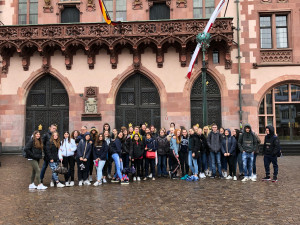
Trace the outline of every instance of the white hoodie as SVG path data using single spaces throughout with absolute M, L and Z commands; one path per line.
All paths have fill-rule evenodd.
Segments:
M 64 158 L 62 157 L 74 156 L 74 152 L 76 151 L 77 147 L 77 146 L 74 139 L 70 139 L 70 143 L 69 144 L 68 139 L 64 139 L 64 144 L 61 140 L 61 145 L 59 151 L 58 150 L 58 155 L 60 160 Z

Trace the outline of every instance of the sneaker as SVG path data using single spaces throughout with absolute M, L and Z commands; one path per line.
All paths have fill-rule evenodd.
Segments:
M 112 179 L 112 177 L 109 173 L 108 178 L 108 179 Z
M 273 176 L 272 182 L 277 182 L 278 180 L 277 181 L 277 176 Z
M 212 171 L 209 171 L 208 174 L 208 176 L 212 176 Z
M 137 177 L 137 181 L 141 181 L 141 178 L 139 177 Z
M 133 177 L 133 181 L 136 181 L 138 179 L 135 177 Z
M 240 181 L 245 182 L 249 180 L 248 177 L 245 177 Z
M 225 172 L 223 170 L 222 172 L 222 176 L 225 176 Z
M 127 181 L 123 181 L 125 180 L 121 181 L 121 185 L 129 184 L 129 182 Z
M 89 181 L 92 182 L 93 180 L 93 178 L 91 174 L 89 177 Z
M 81 181 L 83 180 L 79 181 L 79 186 L 82 186 L 83 185 L 83 181 Z
M 257 180 L 256 176 L 252 176 L 250 179 L 251 181 L 256 182 Z
M 37 186 L 33 183 L 29 185 L 29 189 L 37 189 Z
M 180 178 L 176 175 L 174 175 L 173 174 L 172 179 L 178 179 Z
M 153 177 L 152 180 L 155 181 L 155 177 Z
M 104 177 L 102 181 L 103 183 L 107 183 L 107 181 Z
M 50 183 L 50 187 L 54 187 L 54 182 L 52 180 Z
M 85 180 L 83 184 L 88 186 L 92 184 L 89 182 L 91 181 L 87 180 L 86 181 Z
M 234 181 L 237 181 L 237 177 L 235 175 L 233 178 Z
M 232 179 L 232 178 L 230 175 L 225 178 L 228 180 Z
M 203 173 L 200 173 L 200 177 L 201 179 L 205 179 L 206 177 L 207 176 Z
M 72 186 L 70 187 L 74 186 L 74 181 L 71 181 L 69 184 L 69 186 Z
M 116 183 L 116 182 L 120 182 L 120 179 L 119 178 L 115 179 L 117 178 L 113 178 L 111 181 L 111 182 Z
M 152 178 L 152 173 L 149 173 L 151 174 L 147 177 Z
M 58 182 L 56 186 L 59 188 L 65 187 L 65 185 L 59 182 Z
M 225 170 L 223 177 L 224 176 L 226 178 L 228 174 L 227 173 Z
M 210 175 L 209 174 L 209 170 L 206 170 L 205 173 L 206 176 Z
M 37 190 L 45 190 L 49 187 L 42 185 L 44 184 L 41 184 L 37 186 Z
M 144 177 L 143 180 L 146 181 L 147 179 L 147 177 Z
M 215 175 L 211 175 L 210 178 L 213 179 L 215 178 Z
M 65 186 L 69 187 L 70 185 L 68 181 L 66 181 L 65 184 Z
M 267 177 L 262 178 L 262 181 L 271 181 L 271 180 L 270 176 L 265 176 Z
M 97 181 L 92 185 L 97 186 L 99 185 L 99 182 Z
M 221 179 L 224 179 L 227 178 L 222 175 L 218 177 Z
M 172 179 L 172 173 L 173 172 L 169 171 L 169 178 Z

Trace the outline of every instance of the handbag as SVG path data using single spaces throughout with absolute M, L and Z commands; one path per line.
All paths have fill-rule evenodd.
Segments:
M 151 159 L 155 159 L 156 155 L 157 154 L 153 151 L 147 151 L 146 154 L 146 158 Z
M 67 174 L 68 172 L 68 170 L 65 166 L 64 168 L 61 161 L 60 165 L 57 166 L 55 170 L 56 173 L 61 174 Z

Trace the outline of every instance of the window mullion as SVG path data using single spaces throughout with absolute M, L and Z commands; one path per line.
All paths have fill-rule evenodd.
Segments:
M 272 35 L 272 49 L 277 49 L 277 45 L 276 34 L 276 14 L 272 14 L 272 19 L 271 21 L 272 25 L 271 23 Z

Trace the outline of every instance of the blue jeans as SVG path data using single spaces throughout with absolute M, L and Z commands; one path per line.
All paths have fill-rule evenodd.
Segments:
M 200 166 L 198 166 L 200 171 L 198 172 L 204 173 L 205 171 L 206 169 L 207 171 L 207 160 L 206 153 L 201 152 L 200 157 L 201 167 L 199 163 L 198 165 Z
M 57 168 L 58 164 L 57 162 L 49 162 L 49 165 L 52 171 L 52 180 L 56 182 L 59 182 L 59 180 L 58 176 L 56 172 L 53 171 Z
M 192 151 L 189 151 L 188 159 L 189 167 L 194 175 L 197 175 L 198 173 L 198 163 L 196 158 L 195 160 L 192 156 Z
M 221 154 L 220 152 L 214 153 L 216 152 L 210 152 L 210 156 L 212 165 L 212 176 L 215 176 L 216 174 L 216 161 L 217 163 L 218 168 L 219 176 L 222 176 L 221 167 Z
M 256 174 L 256 159 L 258 154 L 256 153 L 254 153 L 253 164 L 253 174 Z
M 243 169 L 243 165 L 242 154 L 240 151 L 236 157 L 235 167 L 238 168 L 236 167 L 238 163 L 239 171 L 240 176 L 243 172 L 244 174 Z
M 226 173 L 227 171 L 227 156 L 226 158 L 222 152 L 221 153 L 221 165 L 222 171 L 223 169 Z
M 158 160 L 157 171 L 157 175 L 160 176 L 161 174 L 166 175 L 168 175 L 166 168 L 166 164 L 167 160 L 166 155 L 158 155 Z
M 46 170 L 48 166 L 48 161 L 44 160 L 44 161 L 41 171 L 40 176 L 41 182 L 44 178 L 44 177 Z
M 106 160 L 99 160 L 98 163 L 98 167 L 96 167 L 97 173 L 97 180 L 100 181 L 101 181 L 102 177 L 102 171 L 104 166 L 106 162 Z M 95 165 L 95 161 L 94 159 L 94 163 Z
M 250 178 L 252 175 L 252 171 L 254 155 L 253 151 L 252 153 L 243 152 L 242 155 L 243 162 L 244 174 L 245 177 Z
M 116 178 L 118 175 L 119 179 L 122 179 L 121 166 L 119 155 L 116 153 L 115 152 L 112 156 L 113 159 L 115 163 L 116 167 L 116 172 L 114 176 Z
M 212 163 L 210 154 L 211 153 L 207 154 L 206 158 L 207 156 L 207 165 L 209 165 L 209 171 L 212 171 Z

